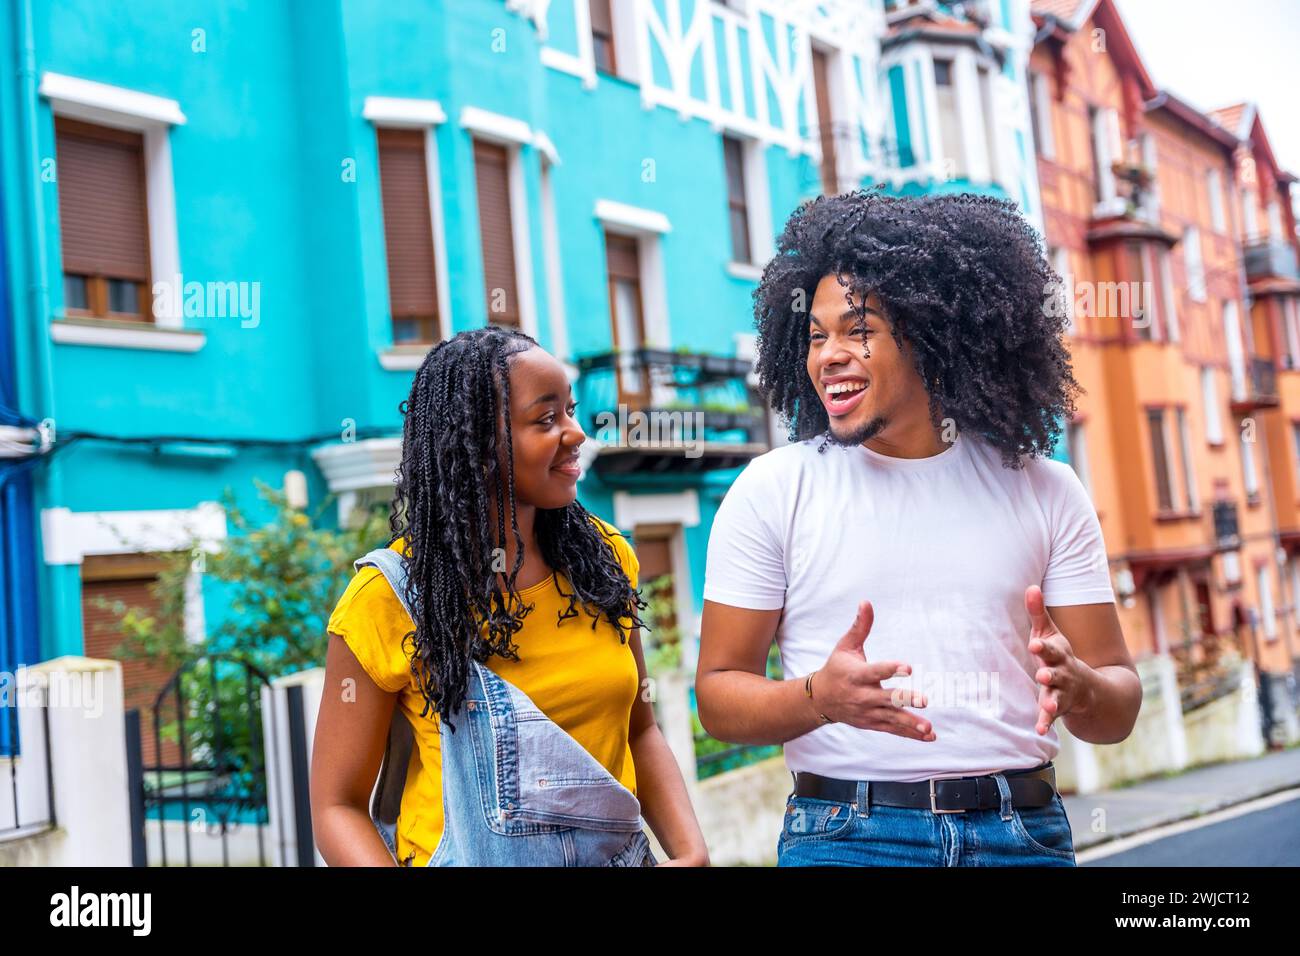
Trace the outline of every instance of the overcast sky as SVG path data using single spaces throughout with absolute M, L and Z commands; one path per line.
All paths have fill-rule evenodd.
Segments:
M 1257 103 L 1270 143 L 1281 166 L 1300 176 L 1300 2 L 1291 0 L 1116 0 L 1120 13 L 1154 83 L 1204 111 L 1246 100 Z

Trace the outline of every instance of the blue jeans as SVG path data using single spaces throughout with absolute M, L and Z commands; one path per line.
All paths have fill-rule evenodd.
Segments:
M 937 814 L 930 809 L 867 804 L 869 783 L 860 781 L 855 801 L 842 802 L 792 795 L 788 798 L 784 822 L 777 849 L 779 866 L 958 866 L 981 867 L 1022 866 L 1076 866 L 1071 830 L 1061 797 L 1054 793 L 1051 804 L 1041 807 L 1013 807 L 1005 777 L 999 773 L 996 778 L 1002 798 L 1001 808 Z

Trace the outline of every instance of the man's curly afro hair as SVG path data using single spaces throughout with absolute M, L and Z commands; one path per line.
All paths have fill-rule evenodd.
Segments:
M 911 346 L 917 370 L 928 391 L 933 423 L 949 417 L 961 432 L 978 434 L 999 450 L 1005 467 L 1020 468 L 1022 457 L 1049 454 L 1081 388 L 1073 376 L 1063 336 L 1066 310 L 1061 307 L 1059 278 L 1046 263 L 1038 237 L 1011 201 L 965 193 L 901 198 L 870 191 L 819 197 L 794 211 L 753 296 L 758 333 L 756 369 L 762 391 L 798 441 L 827 432 L 829 417 L 807 372 L 809 310 L 818 283 L 828 274 L 839 275 L 850 305 L 874 291 L 879 297 L 896 343 Z

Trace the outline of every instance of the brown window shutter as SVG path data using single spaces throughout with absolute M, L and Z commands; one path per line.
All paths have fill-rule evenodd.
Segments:
M 156 765 L 161 757 L 163 763 L 173 766 L 180 762 L 180 749 L 176 740 L 164 740 L 160 751 L 154 733 L 154 701 L 171 676 L 171 669 L 147 658 L 122 659 L 114 652 L 125 640 L 112 610 L 96 607 L 96 598 L 122 602 L 128 607 L 137 607 L 156 613 L 160 604 L 151 589 L 157 579 L 152 577 L 114 577 L 96 580 L 83 580 L 82 599 L 84 652 L 87 657 L 122 661 L 124 707 L 140 709 L 143 761 L 146 766 Z M 163 701 L 163 712 L 158 716 L 163 725 L 175 719 L 176 697 L 170 696 Z
M 606 233 L 607 268 L 611 279 L 623 279 L 640 284 L 639 256 L 636 238 Z
M 485 284 L 489 323 L 516 327 L 520 326 L 513 233 L 509 192 L 508 155 L 507 148 L 475 140 L 474 155 Z M 498 297 L 494 290 L 502 290 L 503 295 Z
M 723 140 L 729 211 L 729 224 L 731 235 L 733 260 L 742 263 L 752 263 L 752 254 L 749 231 L 749 223 L 744 174 L 744 148 L 740 140 L 724 135 Z
M 589 14 L 595 65 L 597 69 L 610 74 L 616 74 L 616 66 L 613 23 L 612 19 L 611 0 L 589 0 Z
M 829 85 L 829 66 L 826 54 L 819 50 L 813 48 L 812 61 L 814 76 L 815 94 L 820 124 L 820 141 L 823 155 L 822 166 L 823 192 L 827 195 L 834 195 L 839 192 L 837 166 L 835 126 L 831 107 Z
M 142 135 L 56 117 L 57 176 L 62 236 L 63 268 L 64 273 L 149 282 L 150 276 L 146 193 Z
M 379 129 L 378 135 L 380 177 L 388 268 L 390 303 L 395 341 L 434 342 L 440 337 L 436 274 L 424 130 Z
M 672 550 L 673 527 L 669 526 L 651 525 L 636 526 L 633 533 L 635 550 L 639 563 L 639 585 L 642 589 L 652 581 L 665 575 L 673 575 Z M 667 620 L 660 622 L 661 626 L 676 627 L 675 578 L 670 580 L 662 595 L 667 601 L 670 609 Z
M 1149 409 L 1147 413 L 1157 490 L 1158 506 L 1161 511 L 1170 511 L 1173 507 L 1172 488 L 1166 449 L 1164 426 L 1164 409 Z

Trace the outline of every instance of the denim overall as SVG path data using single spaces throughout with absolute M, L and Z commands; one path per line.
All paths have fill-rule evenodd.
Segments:
M 444 830 L 428 866 L 652 866 L 656 864 L 643 828 L 639 799 L 571 736 L 551 720 L 523 692 L 478 662 L 472 661 L 464 703 L 452 716 L 456 731 L 440 728 Z M 406 718 L 395 714 L 371 812 L 372 821 L 396 858 L 396 815 L 414 737 Z M 389 547 L 373 550 L 353 563 L 355 567 L 374 566 L 381 571 L 405 607 L 404 584 L 407 572 L 403 558 Z

